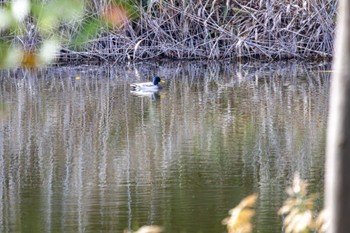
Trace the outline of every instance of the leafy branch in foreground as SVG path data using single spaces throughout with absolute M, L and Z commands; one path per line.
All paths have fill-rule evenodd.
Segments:
M 17 66 L 34 67 L 44 64 L 49 64 L 54 60 L 59 52 L 61 44 L 61 34 L 59 29 L 64 23 L 73 22 L 81 18 L 84 8 L 83 0 L 54 0 L 45 2 L 41 1 L 19 0 L 13 0 L 0 9 L 0 33 L 1 37 L 0 46 L 0 66 L 5 67 L 13 67 Z
M 0 5 L 0 25 L 0 67 L 13 67 L 22 66 L 30 68 L 53 63 L 55 59 L 61 57 L 62 47 L 67 51 L 71 47 L 75 52 L 68 51 L 72 54 L 84 47 L 88 41 L 92 41 L 102 30 L 106 31 L 109 28 L 119 28 L 130 18 L 135 16 L 133 8 L 126 5 L 126 1 L 119 0 L 109 1 L 102 1 L 98 4 L 94 2 L 94 7 L 88 4 L 94 1 L 74 0 L 51 0 L 47 1 L 39 0 L 13 0 Z M 91 54 L 86 52 L 88 50 L 92 50 L 87 48 L 83 54 Z
M 287 188 L 288 198 L 278 212 L 279 215 L 284 215 L 285 217 L 283 223 L 285 233 L 291 233 L 326 232 L 328 227 L 326 210 L 321 211 L 317 216 L 314 206 L 316 195 L 307 193 L 307 183 L 301 179 L 297 173 L 294 177 L 292 186 Z M 257 200 L 258 196 L 257 194 L 252 194 L 243 199 L 239 204 L 239 205 L 229 211 L 229 216 L 222 221 L 222 224 L 227 225 L 227 233 L 251 233 L 253 228 L 251 221 L 253 216 L 255 215 L 255 211 L 253 208 Z M 134 233 L 159 233 L 164 232 L 162 228 L 158 226 L 144 226 Z M 125 233 L 131 233 L 126 231 Z
M 257 194 L 254 194 L 247 197 L 240 202 L 238 206 L 230 210 L 229 213 L 230 216 L 224 219 L 222 223 L 227 226 L 228 233 L 250 233 L 252 230 L 251 218 L 254 216 L 255 212 L 252 208 L 254 206 L 258 196 Z
M 325 232 L 327 225 L 325 221 L 325 211 L 323 211 L 315 218 L 314 203 L 316 198 L 316 194 L 307 194 L 307 183 L 301 179 L 297 173 L 294 178 L 292 186 L 287 188 L 288 197 L 284 204 L 280 209 L 278 213 L 285 216 L 283 223 L 286 233 L 291 233 L 314 232 Z

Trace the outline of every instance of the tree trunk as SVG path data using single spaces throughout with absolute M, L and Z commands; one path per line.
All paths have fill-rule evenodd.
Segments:
M 333 67 L 334 71 L 332 79 L 328 125 L 326 168 L 326 207 L 329 213 L 330 227 L 328 232 L 333 233 L 345 233 L 350 232 L 350 29 L 350 1 L 346 0 L 339 0 L 338 11 L 338 16 L 336 34 L 334 61 Z

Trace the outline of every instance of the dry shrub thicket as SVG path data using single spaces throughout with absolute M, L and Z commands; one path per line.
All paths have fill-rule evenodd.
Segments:
M 104 59 L 125 60 L 129 59 L 162 58 L 191 59 L 217 59 L 242 57 L 251 58 L 276 59 L 299 58 L 326 58 L 332 56 L 337 0 L 224 0 L 203 1 L 199 0 L 156 0 L 137 8 L 138 17 L 126 22 L 121 26 L 101 33 L 98 38 L 90 42 L 85 48 L 90 54 Z
M 63 43 L 63 48 L 60 55 L 61 61 L 76 60 L 80 61 L 86 59 L 120 61 L 159 58 L 182 59 L 223 59 L 242 58 L 279 59 L 295 58 L 299 59 L 312 58 L 328 58 L 332 55 L 336 16 L 337 0 L 214 0 L 210 1 L 198 0 L 85 0 L 86 5 L 84 17 L 72 22 L 67 22 L 60 26 L 59 34 Z M 23 46 L 31 49 L 42 40 L 39 33 L 40 29 L 33 20 L 29 19 L 26 27 L 21 28 L 26 35 L 19 39 L 21 43 L 30 43 Z M 81 30 L 86 30 L 85 41 L 79 49 L 70 43 Z M 107 27 L 103 22 L 106 18 L 115 24 L 111 27 Z M 85 24 L 90 21 L 101 25 L 95 26 Z M 0 6 L 5 4 L 11 1 L 4 1 Z M 46 5 L 48 0 L 41 3 Z

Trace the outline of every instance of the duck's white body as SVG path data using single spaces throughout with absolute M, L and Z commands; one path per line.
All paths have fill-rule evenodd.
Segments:
M 151 92 L 155 92 L 159 90 L 160 87 L 161 89 L 161 83 L 165 81 L 161 80 L 158 76 L 156 76 L 153 78 L 153 82 L 135 83 L 131 84 L 132 91 L 136 91 Z
M 157 85 L 155 85 L 151 82 L 146 82 L 142 83 L 134 83 L 130 85 L 133 91 L 140 91 L 151 92 L 158 91 L 159 89 L 159 84 Z

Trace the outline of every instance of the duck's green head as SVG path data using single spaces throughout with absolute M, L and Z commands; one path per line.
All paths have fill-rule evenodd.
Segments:
M 160 77 L 156 76 L 153 78 L 153 83 L 154 85 L 158 85 L 160 83 L 164 83 L 165 81 L 160 79 Z

